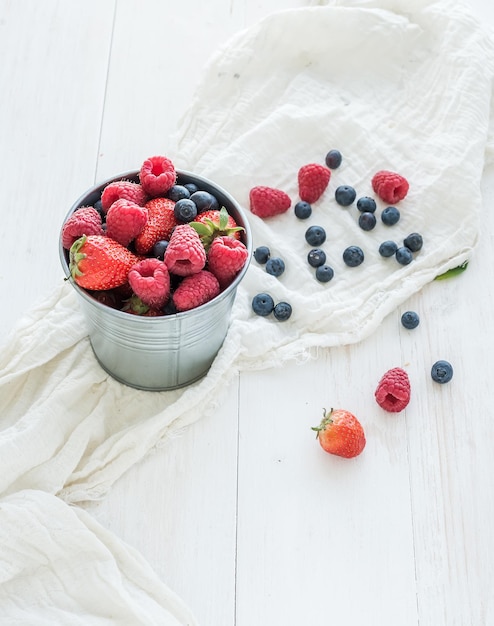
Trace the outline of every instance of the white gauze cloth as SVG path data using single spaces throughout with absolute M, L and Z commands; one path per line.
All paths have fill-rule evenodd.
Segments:
M 266 221 L 250 215 L 255 246 L 266 245 L 286 262 L 286 273 L 276 279 L 253 261 L 238 291 L 227 338 L 207 377 L 185 389 L 167 392 L 141 392 L 116 382 L 98 366 L 87 338 L 84 321 L 71 285 L 64 283 L 19 323 L 0 353 L 0 495 L 0 527 L 17 516 L 18 532 L 9 539 L 9 562 L 14 576 L 22 569 L 24 529 L 42 534 L 50 509 L 66 532 L 94 533 L 95 552 L 113 561 L 114 572 L 142 567 L 136 555 L 111 539 L 72 505 L 102 496 L 125 471 L 166 438 L 214 408 L 221 390 L 240 369 L 276 366 L 317 346 L 332 346 L 359 341 L 373 331 L 387 314 L 437 275 L 469 259 L 478 237 L 481 203 L 480 186 L 486 155 L 491 146 L 491 95 L 494 60 L 492 40 L 459 2 L 352 1 L 276 13 L 228 41 L 209 62 L 194 98 L 179 127 L 173 150 L 156 148 L 171 157 L 177 166 L 207 176 L 226 188 L 248 210 L 249 189 L 257 184 L 281 188 L 297 202 L 297 170 L 306 163 L 323 162 L 329 148 L 341 149 L 344 159 L 308 221 L 297 220 L 292 211 Z M 396 170 L 408 179 L 411 191 L 399 205 L 402 217 L 393 228 L 380 223 L 369 233 L 357 227 L 357 207 L 343 208 L 335 204 L 334 191 L 339 184 L 354 185 L 359 197 L 372 194 L 371 176 L 380 169 Z M 29 624 L 45 624 L 37 609 L 49 598 L 52 581 L 60 571 L 55 541 L 52 555 L 49 548 L 37 555 L 44 568 L 29 568 L 22 588 L 34 606 Z M 326 253 L 336 275 L 327 285 L 317 282 L 306 260 L 309 247 L 303 236 L 311 223 L 327 229 Z M 399 242 L 412 231 L 424 235 L 424 247 L 407 267 L 379 256 L 378 245 L 387 238 Z M 293 305 L 293 317 L 284 323 L 255 316 L 250 309 L 252 297 L 263 290 Z M 362 266 L 348 269 L 341 260 L 344 247 L 358 244 L 366 254 Z M 165 591 L 145 607 L 158 623 L 176 623 L 159 617 L 172 601 Z M 99 575 L 87 555 L 68 542 L 63 550 L 75 552 L 86 578 Z M 79 601 L 85 624 L 102 623 L 91 606 Z M 142 594 L 127 586 L 121 600 L 131 606 Z M 154 580 L 143 577 L 144 592 L 153 593 Z M 4 595 L 1 604 L 15 612 L 14 604 Z M 66 567 L 62 578 L 76 576 L 80 574 Z M 187 613 L 177 623 L 191 623 Z M 384 204 L 378 200 L 378 215 Z

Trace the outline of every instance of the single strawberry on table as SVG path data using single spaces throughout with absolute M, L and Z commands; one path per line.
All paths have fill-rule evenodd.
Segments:
M 301 200 L 311 204 L 317 201 L 322 195 L 330 182 L 331 172 L 329 168 L 317 163 L 310 163 L 301 167 L 298 172 L 298 180 L 299 196 Z
M 249 194 L 250 206 L 250 211 L 255 215 L 264 219 L 285 213 L 291 207 L 291 199 L 284 191 L 276 188 L 265 186 L 256 186 L 251 189 Z
M 135 251 L 139 254 L 145 255 L 149 253 L 157 241 L 168 240 L 173 229 L 178 223 L 175 217 L 174 210 L 175 201 L 165 198 L 160 197 L 149 200 L 145 205 L 147 212 L 147 220 L 144 227 L 134 240 Z
M 239 272 L 244 266 L 249 255 L 248 249 L 241 241 L 228 236 L 215 237 L 210 246 L 207 255 L 208 268 L 216 277 L 221 287 L 224 288 L 228 286 Z
M 365 434 L 362 426 L 357 418 L 349 411 L 342 409 L 331 409 L 328 414 L 324 409 L 323 418 L 319 426 L 312 428 L 317 434 L 317 438 L 322 448 L 328 453 L 347 458 L 352 458 L 358 456 L 363 450 L 366 444 Z

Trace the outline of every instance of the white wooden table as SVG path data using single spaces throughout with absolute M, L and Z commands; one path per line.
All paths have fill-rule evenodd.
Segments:
M 101 502 L 86 505 L 95 518 L 145 555 L 162 579 L 189 604 L 203 626 L 494 626 L 494 532 L 492 356 L 494 352 L 492 259 L 494 223 L 490 206 L 494 191 L 494 171 L 487 171 L 483 187 L 485 198 L 481 240 L 467 272 L 454 280 L 431 283 L 385 321 L 373 336 L 357 345 L 322 351 L 317 360 L 262 373 L 242 373 L 229 388 L 226 401 L 213 417 L 202 419 L 129 471 Z M 0 0 L 0 142 L 1 215 L 0 244 L 1 338 L 20 316 L 62 279 L 55 242 L 61 221 L 72 201 L 93 182 L 133 168 L 147 156 L 167 150 L 167 139 L 193 92 L 205 60 L 225 38 L 272 11 L 305 5 L 304 0 L 190 0 L 176 4 L 157 0 L 18 0 Z M 322 453 L 309 427 L 318 423 L 323 407 L 334 405 L 352 409 L 366 424 L 368 446 L 359 460 L 349 461 Z M 415 381 L 413 399 L 404 414 L 383 417 L 372 413 L 369 401 L 380 375 L 390 367 L 404 364 Z M 442 387 L 433 383 L 429 374 L 431 364 L 440 357 L 452 361 L 455 371 L 453 382 Z M 399 316 L 406 308 L 419 311 L 422 322 L 414 332 L 400 328 Z M 494 27 L 494 5 L 486 0 L 471 0 L 472 10 Z

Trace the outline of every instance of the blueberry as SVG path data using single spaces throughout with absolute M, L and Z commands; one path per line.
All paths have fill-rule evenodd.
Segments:
M 419 325 L 420 321 L 419 317 L 417 313 L 413 311 L 407 311 L 402 314 L 401 318 L 401 322 L 404 327 L 408 329 L 414 329 Z
M 320 246 L 325 242 L 326 238 L 326 233 L 323 227 L 315 225 L 308 228 L 305 234 L 305 238 L 308 244 L 312 246 Z
M 198 211 L 196 204 L 192 200 L 188 198 L 184 198 L 177 201 L 174 206 L 174 213 L 176 220 L 183 223 L 187 223 L 193 221 L 197 215 Z
M 379 248 L 379 252 L 381 256 L 385 257 L 389 257 L 394 256 L 396 252 L 398 247 L 396 243 L 394 241 L 388 240 L 381 243 Z
M 342 206 L 347 206 L 351 205 L 354 201 L 356 197 L 356 192 L 354 188 L 350 186 L 346 185 L 342 185 L 337 188 L 335 192 L 335 199 L 338 204 Z
M 259 246 L 254 250 L 253 255 L 255 260 L 260 264 L 265 264 L 268 260 L 270 257 L 270 249 L 266 246 Z
M 176 184 L 171 187 L 168 191 L 166 197 L 176 202 L 181 199 L 189 198 L 190 194 L 189 190 L 183 185 Z
M 273 311 L 274 317 L 279 321 L 285 321 L 289 319 L 292 313 L 292 308 L 290 304 L 286 302 L 280 302 L 275 305 Z
M 362 212 L 367 212 L 374 213 L 377 207 L 376 202 L 373 198 L 366 196 L 359 198 L 357 202 L 357 209 Z
M 397 208 L 393 206 L 389 206 L 384 209 L 381 213 L 381 219 L 383 223 L 388 226 L 392 226 L 398 222 L 400 218 L 400 213 Z
M 359 225 L 363 230 L 368 231 L 372 230 L 376 224 L 376 219 L 375 215 L 371 212 L 364 212 L 360 214 L 358 222 Z
M 209 210 L 219 210 L 219 203 L 217 199 L 214 195 L 207 191 L 203 190 L 199 190 L 191 194 L 190 198 L 195 204 L 199 213 Z
M 100 199 L 96 201 L 93 206 L 103 219 L 106 217 L 104 212 L 103 210 L 102 203 L 101 199 Z
M 314 248 L 310 250 L 307 256 L 308 263 L 313 267 L 318 267 L 322 265 L 326 262 L 326 254 L 322 249 L 318 248 Z
M 262 293 L 255 295 L 252 301 L 252 308 L 254 312 L 258 315 L 263 316 L 268 316 L 273 311 L 274 307 L 274 300 L 269 294 L 265 293 Z
M 433 380 L 438 383 L 443 384 L 448 382 L 452 379 L 453 375 L 453 369 L 451 364 L 447 361 L 443 360 L 439 360 L 432 365 L 431 371 L 431 375 Z
M 410 233 L 404 240 L 403 244 L 413 252 L 418 252 L 422 248 L 423 244 L 423 240 L 422 236 L 418 233 Z
M 322 265 L 318 267 L 317 266 L 315 274 L 317 280 L 324 283 L 328 282 L 334 277 L 334 272 L 332 268 L 328 265 Z
M 361 248 L 357 246 L 349 246 L 344 250 L 343 255 L 343 259 L 346 265 L 350 267 L 356 267 L 360 265 L 364 260 L 364 254 Z
M 198 191 L 198 188 L 196 184 L 194 183 L 185 183 L 183 186 L 188 190 L 190 195 L 191 195 L 197 191 Z
M 271 257 L 266 263 L 266 272 L 271 275 L 278 277 L 282 275 L 285 270 L 285 263 L 281 258 L 277 257 Z
M 160 240 L 154 243 L 152 250 L 152 256 L 162 260 L 164 259 L 165 252 L 169 242 L 166 240 Z
M 294 209 L 295 216 L 300 219 L 306 219 L 310 217 L 312 210 L 311 204 L 304 201 L 300 201 L 295 204 Z
M 332 149 L 327 153 L 325 158 L 325 162 L 328 168 L 333 169 L 337 169 L 341 165 L 342 159 L 342 155 L 340 151 L 335 149 Z
M 411 251 L 408 247 L 405 246 L 397 248 L 395 253 L 395 257 L 399 264 L 403 265 L 407 265 L 413 260 L 413 256 Z

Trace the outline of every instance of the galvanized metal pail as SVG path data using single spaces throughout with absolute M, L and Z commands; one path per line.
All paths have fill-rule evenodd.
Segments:
M 177 183 L 195 183 L 199 188 L 213 193 L 242 228 L 242 239 L 249 251 L 248 261 L 233 282 L 212 301 L 189 311 L 157 317 L 144 317 L 123 312 L 101 303 L 76 284 L 70 276 L 68 254 L 60 242 L 59 249 L 62 268 L 75 289 L 87 323 L 90 342 L 94 353 L 101 366 L 115 379 L 129 386 L 145 390 L 169 390 L 187 385 L 201 378 L 206 374 L 223 343 L 229 327 L 231 312 L 238 285 L 247 270 L 252 253 L 252 240 L 250 228 L 244 212 L 234 198 L 223 189 L 210 181 L 187 171 L 179 170 L 177 174 Z M 79 207 L 94 204 L 107 184 L 116 180 L 138 181 L 138 172 L 134 171 L 119 175 L 91 188 L 74 203 L 64 221 Z

